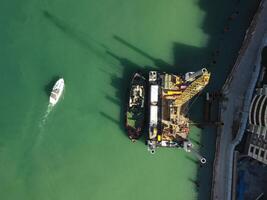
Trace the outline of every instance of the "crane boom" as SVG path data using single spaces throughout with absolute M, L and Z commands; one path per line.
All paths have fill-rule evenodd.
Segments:
M 190 84 L 182 93 L 175 101 L 175 105 L 177 106 L 181 106 L 182 105 L 192 98 L 198 93 L 208 84 L 210 78 L 210 74 L 206 69 L 200 76 L 190 83 Z

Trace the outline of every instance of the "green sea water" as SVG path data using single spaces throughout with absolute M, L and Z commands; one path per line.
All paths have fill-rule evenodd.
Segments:
M 203 149 L 197 148 L 208 157 L 208 165 L 200 169 L 194 157 L 178 149 L 159 149 L 155 155 L 149 154 L 143 141 L 132 144 L 126 136 L 123 126 L 124 108 L 130 76 L 135 71 L 153 69 L 177 73 L 195 70 L 205 66 L 213 72 L 209 90 L 219 89 L 234 60 L 241 43 L 246 28 L 258 2 L 246 1 L 218 1 L 196 0 L 80 0 L 76 1 L 64 0 L 0 0 L 0 96 L 0 199 L 7 200 L 83 200 L 87 199 L 98 200 L 147 200 L 178 199 L 184 200 L 199 199 L 209 199 L 215 136 L 215 132 L 210 129 L 202 130 L 192 126 L 190 137 L 204 144 Z M 64 77 L 66 85 L 63 97 L 53 109 L 48 106 L 49 91 L 58 77 Z M 192 107 L 190 114 L 196 121 L 202 118 L 201 100 Z M 238 13 L 233 22 L 226 19 L 237 9 Z M 220 55 L 213 59 L 212 52 L 216 49 L 220 49 Z M 231 27 L 229 33 L 222 33 L 225 26 Z M 196 189 L 195 180 L 200 182 L 200 189 Z M 210 63 L 216 58 L 216 66 Z

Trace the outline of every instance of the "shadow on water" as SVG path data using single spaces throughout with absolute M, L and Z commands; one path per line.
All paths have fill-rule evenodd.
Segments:
M 117 125 L 122 129 L 123 133 L 127 134 L 125 130 L 125 115 L 127 107 L 128 96 L 129 90 L 129 80 L 131 80 L 132 76 L 135 72 L 141 72 L 147 75 L 149 71 L 157 69 L 155 67 L 149 66 L 140 66 L 130 60 L 126 58 L 121 57 L 110 50 L 110 49 L 106 48 L 106 53 L 113 58 L 119 62 L 122 68 L 121 70 L 122 74 L 121 77 L 114 75 L 111 76 L 111 84 L 116 90 L 116 95 L 115 93 L 116 98 L 112 98 L 109 96 L 106 97 L 110 102 L 115 103 L 121 107 L 120 112 L 120 121 Z M 159 68 L 163 71 L 174 72 L 174 67 L 169 64 L 163 60 L 154 57 L 148 53 L 132 44 L 116 34 L 112 37 L 118 42 L 127 48 L 131 49 L 138 54 L 153 61 L 154 65 Z M 146 143 L 147 137 L 146 139 L 146 134 L 141 134 L 143 135 L 140 139 L 141 142 Z M 144 133 L 145 133 L 148 127 L 144 127 Z M 115 119 L 111 119 L 109 120 L 115 122 Z M 108 117 L 104 116 L 108 119 Z
M 198 146 L 201 146 L 199 147 L 203 146 L 200 142 L 192 138 L 189 138 L 190 140 L 191 141 Z
M 69 38 L 82 47 L 102 60 L 106 61 L 105 56 L 104 58 L 105 55 L 102 50 L 103 50 L 102 44 L 97 41 L 91 37 L 86 33 L 79 30 L 73 26 L 65 22 L 65 21 L 46 10 L 45 10 L 43 11 L 42 12 L 44 17 L 53 25 L 57 28 Z
M 119 120 L 101 111 L 100 112 L 99 111 L 100 115 L 107 119 L 116 124 L 121 124 Z
M 199 162 L 197 159 L 193 158 L 190 156 L 186 155 L 185 158 L 195 164 L 198 164 Z
M 250 1 L 218 1 L 199 0 L 199 7 L 204 11 L 206 15 L 202 25 L 202 28 L 205 33 L 209 35 L 209 41 L 205 48 L 197 48 L 176 43 L 174 46 L 174 50 L 175 64 L 180 64 L 192 67 L 195 71 L 195 67 L 201 66 L 206 67 L 212 72 L 210 84 L 208 86 L 206 90 L 220 90 L 226 78 L 234 63 L 243 40 L 246 31 L 259 4 L 259 1 L 250 2 Z M 207 158 L 207 164 L 204 166 L 198 164 L 198 169 L 197 180 L 199 184 L 198 193 L 198 199 L 203 200 L 210 199 L 213 164 L 215 148 L 216 132 L 216 128 L 206 128 L 202 131 L 200 144 L 202 145 L 198 151 Z M 202 120 L 202 112 L 198 112 L 203 110 L 203 98 L 201 98 L 192 107 L 192 112 L 190 112 L 190 117 L 193 121 L 198 122 Z
M 192 183 L 194 183 L 196 187 L 199 187 L 199 182 L 198 181 L 191 178 L 188 178 L 188 180 Z
M 261 65 L 267 67 L 267 46 L 265 46 L 262 51 L 261 56 L 262 60 L 261 58 Z
M 111 102 L 119 106 L 121 105 L 121 104 L 120 100 L 109 95 L 106 95 L 105 98 Z
M 106 54 L 118 61 L 122 68 L 121 71 L 122 75 L 120 76 L 115 75 L 111 75 L 111 86 L 115 88 L 116 89 L 115 93 L 115 97 L 112 97 L 108 95 L 106 95 L 106 99 L 115 104 L 121 106 L 119 120 L 118 122 L 115 117 L 108 116 L 106 113 L 101 112 L 100 114 L 104 117 L 112 122 L 117 124 L 121 129 L 124 134 L 124 135 L 128 137 L 125 128 L 125 115 L 127 107 L 129 88 L 129 80 L 131 80 L 132 76 L 135 72 L 147 72 L 153 68 L 151 67 L 146 67 L 145 69 L 140 66 L 137 64 L 126 58 L 121 57 L 114 53 L 109 50 L 105 50 Z M 144 136 L 139 140 L 145 143 L 146 138 Z
M 114 35 L 113 38 L 120 43 L 124 45 L 132 50 L 146 58 L 147 58 L 154 62 L 154 65 L 158 67 L 162 70 L 167 71 L 171 71 L 173 70 L 173 66 L 169 64 L 163 60 L 161 59 L 155 58 L 151 55 L 143 50 L 142 50 L 130 43 L 124 39 L 117 35 Z
M 57 80 L 61 77 L 57 75 L 56 77 L 55 75 L 47 85 L 45 85 L 44 89 L 47 96 L 50 96 L 52 89 Z

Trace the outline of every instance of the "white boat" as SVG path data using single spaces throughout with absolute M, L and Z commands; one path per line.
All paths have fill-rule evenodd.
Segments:
M 62 78 L 60 78 L 55 84 L 53 87 L 50 97 L 50 104 L 53 106 L 57 103 L 63 92 L 64 88 L 64 79 Z

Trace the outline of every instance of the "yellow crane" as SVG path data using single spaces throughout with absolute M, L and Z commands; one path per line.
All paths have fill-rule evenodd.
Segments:
M 181 106 L 182 105 L 192 98 L 198 93 L 208 84 L 210 77 L 210 73 L 204 68 L 206 70 L 202 70 L 202 73 L 198 76 L 200 77 L 196 77 L 196 79 L 192 80 L 192 82 L 190 84 L 182 93 L 175 101 L 175 105 L 177 106 Z

